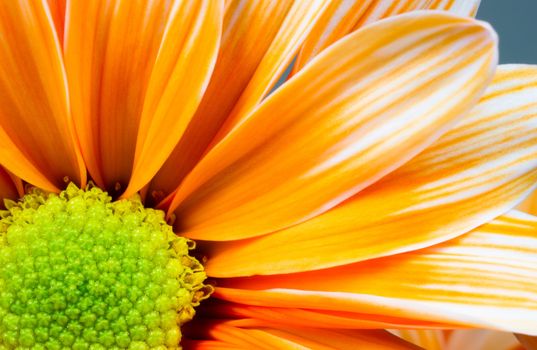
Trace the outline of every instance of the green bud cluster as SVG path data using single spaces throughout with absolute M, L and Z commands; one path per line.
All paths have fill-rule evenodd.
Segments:
M 206 277 L 202 265 L 188 254 L 194 243 L 175 235 L 170 226 L 165 223 L 163 211 L 144 208 L 139 198 L 113 201 L 106 193 L 95 187 L 84 190 L 70 184 L 67 189 L 59 194 L 46 194 L 35 189 L 17 202 L 6 202 L 7 210 L 0 212 L 0 349 L 178 349 L 181 338 L 180 326 L 192 318 L 195 306 L 210 293 L 210 288 L 202 283 Z

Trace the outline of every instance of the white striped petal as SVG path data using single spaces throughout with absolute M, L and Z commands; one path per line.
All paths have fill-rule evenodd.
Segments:
M 475 104 L 492 75 L 496 59 L 495 36 L 488 26 L 474 20 L 459 18 L 449 14 L 424 12 L 409 14 L 386 20 L 358 31 L 334 46 L 262 103 L 249 118 L 206 155 L 179 188 L 170 209 L 177 217 L 178 229 L 191 238 L 214 240 L 230 240 L 260 235 L 290 226 L 322 213 L 353 195 L 404 163 L 436 139 Z
M 229 276 L 288 273 L 330 267 L 425 247 L 463 234 L 512 208 L 523 196 L 531 191 L 537 181 L 537 67 L 509 65 L 500 67 L 493 82 L 478 106 L 453 129 L 421 154 L 388 176 L 334 209 L 309 221 L 272 234 L 248 241 L 212 247 L 215 251 L 207 265 L 207 271 L 214 276 Z M 252 262 L 244 265 L 244 259 Z
M 320 19 L 316 22 L 314 27 L 301 49 L 293 66 L 293 72 L 299 71 L 303 66 L 324 49 L 350 33 L 366 25 L 387 17 L 418 10 L 444 10 L 462 16 L 475 16 L 481 0 L 336 0 L 330 2 L 329 6 Z
M 215 296 L 224 300 L 253 305 L 333 310 L 378 315 L 378 319 L 396 317 L 414 318 L 417 322 L 415 328 L 420 328 L 420 322 L 444 322 L 455 327 L 485 328 L 537 335 L 537 235 L 537 218 L 520 212 L 512 212 L 457 239 L 426 249 L 319 271 L 273 276 L 265 276 L 220 280 Z
M 280 74 L 291 61 L 297 50 L 308 35 L 315 21 L 326 7 L 326 1 L 296 0 L 275 1 L 271 0 L 233 0 L 228 3 L 224 18 L 222 40 L 214 72 L 200 104 L 196 112 L 172 153 L 152 180 L 149 188 L 150 200 L 156 203 L 174 191 L 203 155 L 227 119 L 233 114 L 235 119 L 240 119 L 240 115 L 257 105 L 268 92 Z M 228 120 L 228 127 L 232 127 L 232 122 Z

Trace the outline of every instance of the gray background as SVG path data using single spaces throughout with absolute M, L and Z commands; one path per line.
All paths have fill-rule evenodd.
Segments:
M 478 12 L 477 17 L 490 23 L 499 34 L 500 42 L 500 63 L 524 63 L 537 64 L 537 0 L 481 0 L 481 4 Z

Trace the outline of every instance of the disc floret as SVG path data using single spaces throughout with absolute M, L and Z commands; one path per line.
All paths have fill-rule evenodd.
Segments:
M 210 293 L 210 288 L 202 283 L 206 277 L 201 264 L 188 254 L 194 243 L 174 234 L 171 227 L 165 223 L 163 211 L 144 208 L 138 197 L 113 202 L 106 193 L 95 187 L 83 190 L 71 185 L 59 194 L 47 194 L 35 189 L 17 202 L 6 202 L 7 209 L 1 213 L 0 226 L 0 349 L 24 348 L 43 349 L 122 349 L 179 349 L 182 325 L 194 316 L 194 307 Z

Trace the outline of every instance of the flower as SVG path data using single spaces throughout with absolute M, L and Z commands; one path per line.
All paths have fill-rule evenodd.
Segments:
M 128 299 L 123 285 L 105 302 L 109 292 L 77 270 L 64 270 L 54 302 L 58 314 L 32 317 L 33 299 L 9 295 L 3 299 L 2 346 L 34 344 L 42 339 L 73 347 L 80 340 L 124 347 L 169 346 L 178 335 L 159 310 L 168 310 L 179 298 L 186 311 L 209 292 L 186 276 L 164 299 L 157 281 L 171 271 L 202 274 L 194 259 L 181 255 L 192 240 L 214 291 L 185 326 L 182 345 L 189 348 L 412 348 L 414 346 L 382 329 L 486 328 L 537 336 L 537 217 L 512 210 L 537 183 L 537 67 L 526 65 L 496 66 L 496 38 L 489 25 L 462 16 L 475 14 L 479 1 L 10 1 L 0 7 L 0 192 L 3 198 L 23 197 L 19 203 L 5 202 L 0 257 L 6 262 L 0 285 L 18 290 L 11 273 L 20 272 L 23 281 L 37 264 L 28 249 L 40 249 L 50 255 L 68 245 L 67 235 L 60 239 L 47 233 L 50 227 L 83 235 L 91 211 L 92 229 L 122 220 L 141 225 L 151 216 L 150 246 L 158 239 L 158 252 L 150 266 L 171 262 L 173 268 L 136 270 L 124 278 L 132 283 L 136 272 L 143 292 Z M 117 236 L 105 235 L 97 243 L 86 237 L 69 248 L 75 258 L 85 245 L 101 247 L 87 257 L 106 272 L 117 273 L 124 245 L 134 252 L 151 251 L 142 240 L 112 245 L 119 258 L 108 262 L 105 247 Z M 147 300 L 149 320 L 132 315 L 133 324 L 141 326 L 139 341 L 127 326 L 129 306 L 146 293 L 142 282 L 151 279 L 157 301 Z M 67 312 L 70 289 L 80 302 L 81 290 L 93 290 L 87 338 L 78 316 L 85 304 Z M 165 210 L 178 240 L 167 237 L 168 228 L 153 210 L 140 208 L 139 193 L 146 206 Z M 275 81 L 296 56 L 291 79 L 271 93 Z M 118 208 L 97 190 L 95 197 L 87 179 L 116 199 Z M 112 318 L 117 324 L 103 319 L 116 303 L 126 302 Z M 178 255 L 191 263 L 177 266 Z M 450 10 L 456 14 L 418 9 Z

